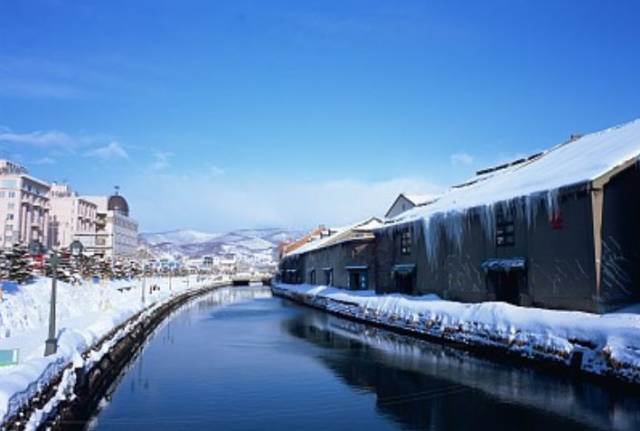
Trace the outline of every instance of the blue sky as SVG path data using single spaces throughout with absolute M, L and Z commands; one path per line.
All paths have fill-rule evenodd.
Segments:
M 480 168 L 557 144 L 573 133 L 593 131 L 640 117 L 640 27 L 640 3 L 632 1 L 483 1 L 254 1 L 6 1 L 0 0 L 0 154 L 24 163 L 34 175 L 50 180 L 66 180 L 84 194 L 108 193 L 118 184 L 146 231 L 188 227 L 211 231 L 242 227 L 339 224 L 384 211 L 397 192 L 434 193 Z

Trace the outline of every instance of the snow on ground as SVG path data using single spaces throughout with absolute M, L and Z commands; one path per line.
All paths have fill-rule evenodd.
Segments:
M 470 345 L 488 346 L 500 348 L 524 357 L 549 360 L 570 365 L 574 359 L 583 371 L 601 375 L 608 374 L 624 380 L 640 383 L 640 307 L 630 307 L 620 312 L 602 315 L 571 311 L 560 311 L 522 307 L 500 302 L 487 302 L 471 304 L 442 300 L 437 295 L 411 296 L 397 294 L 377 295 L 372 291 L 350 291 L 324 286 L 279 284 L 274 287 L 275 293 L 341 314 Z
M 43 356 L 45 339 L 47 339 L 51 280 L 47 278 L 39 278 L 33 283 L 21 286 L 10 293 L 5 293 L 0 303 L 0 349 L 19 349 L 19 364 L 0 368 L 0 423 L 17 412 L 26 402 L 70 363 L 82 361 L 81 354 L 116 327 L 143 309 L 149 312 L 179 293 L 213 284 L 208 280 L 198 280 L 196 276 L 191 276 L 187 284 L 187 277 L 172 278 L 170 287 L 168 278 L 147 278 L 144 304 L 142 300 L 141 280 L 125 280 L 96 283 L 89 282 L 75 286 L 58 281 L 57 298 L 57 334 L 59 342 L 58 352 L 48 357 Z M 151 285 L 156 285 L 161 288 L 153 292 L 148 292 Z

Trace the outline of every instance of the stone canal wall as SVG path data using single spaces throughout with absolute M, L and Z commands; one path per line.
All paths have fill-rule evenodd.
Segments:
M 59 430 L 84 429 L 87 420 L 91 417 L 104 395 L 133 357 L 137 354 L 148 338 L 163 320 L 190 300 L 227 285 L 213 284 L 206 287 L 185 292 L 178 295 L 162 304 L 153 306 L 136 314 L 115 328 L 65 368 L 13 416 L 0 425 L 0 430 L 12 431 L 42 429 Z
M 284 298 L 349 319 L 432 341 L 449 343 L 490 357 L 540 365 L 563 372 L 570 371 L 616 384 L 640 385 L 640 346 L 637 342 L 640 332 L 640 315 L 631 314 L 605 317 L 583 313 L 528 309 L 501 308 L 505 304 L 491 303 L 470 305 L 429 298 L 375 295 L 371 292 L 355 292 L 318 286 L 275 284 L 272 288 L 273 295 Z M 590 320 L 598 318 L 606 319 L 595 323 Z M 471 310 L 465 307 L 476 307 Z

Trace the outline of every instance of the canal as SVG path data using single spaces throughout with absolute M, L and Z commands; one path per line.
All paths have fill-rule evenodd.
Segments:
M 518 366 L 502 364 L 472 356 L 459 350 L 413 339 L 342 319 L 271 296 L 266 287 L 223 289 L 196 300 L 181 309 L 158 330 L 114 387 L 88 427 L 97 430 L 165 430 L 188 429 L 252 430 L 357 430 L 429 429 L 437 430 L 479 429 L 508 430 L 640 429 L 640 396 L 621 390 L 608 389 L 598 384 Z

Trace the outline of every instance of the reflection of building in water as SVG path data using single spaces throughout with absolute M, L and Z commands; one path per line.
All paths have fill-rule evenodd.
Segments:
M 396 421 L 411 428 L 430 429 L 511 429 L 515 428 L 536 429 L 548 429 L 562 425 L 563 430 L 593 427 L 608 429 L 635 430 L 640 429 L 640 396 L 608 389 L 591 382 L 577 382 L 571 378 L 548 374 L 528 368 L 521 369 L 473 357 L 462 351 L 402 336 L 317 312 L 304 314 L 287 326 L 290 333 L 324 348 L 341 351 L 336 355 L 330 350 L 318 356 L 324 364 L 349 385 L 374 392 L 377 397 L 376 405 L 381 412 Z

